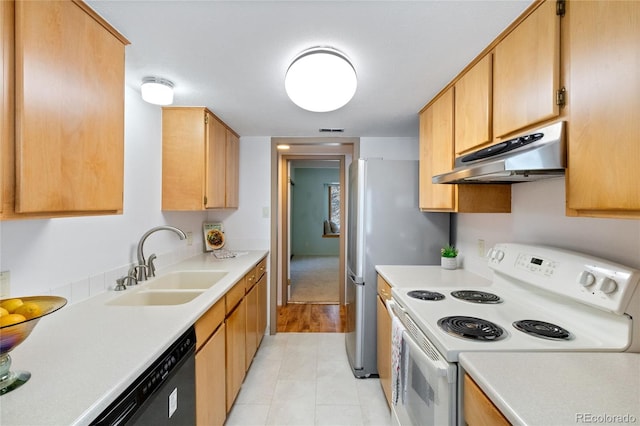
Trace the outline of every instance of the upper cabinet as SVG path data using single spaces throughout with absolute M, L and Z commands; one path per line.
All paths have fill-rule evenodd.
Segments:
M 460 78 L 455 84 L 455 154 L 459 155 L 492 141 L 492 55 L 488 54 L 464 74 Z
M 420 113 L 420 125 L 419 140 L 420 158 L 419 164 L 420 175 L 419 207 L 423 211 L 458 212 L 510 212 L 511 206 L 511 188 L 507 185 L 453 185 L 433 184 L 431 180 L 432 176 L 449 171 L 453 168 L 454 158 L 454 105 L 454 88 L 449 88 Z
M 2 218 L 43 217 L 121 212 L 123 204 L 124 146 L 124 63 L 127 40 L 82 2 L 69 0 L 52 2 L 2 1 L 3 89 L 3 118 L 1 155 L 2 165 Z
M 419 120 L 420 124 L 419 135 L 419 178 L 420 182 L 419 203 L 420 208 L 424 210 L 438 210 L 451 211 L 455 209 L 455 185 L 439 185 L 431 183 L 432 176 L 451 170 L 453 165 L 453 89 L 449 89 L 440 96 L 435 102 L 420 113 Z
M 557 92 L 560 88 L 560 17 L 557 13 L 557 2 L 553 0 L 546 0 L 534 10 L 496 45 L 494 52 L 493 87 L 494 122 L 494 137 L 500 138 L 530 126 L 559 116 L 559 107 L 556 102 Z
M 567 72 L 567 106 L 569 118 L 568 149 L 569 166 L 566 179 L 567 215 L 640 218 L 640 126 L 639 121 L 640 115 L 640 3 L 633 1 L 604 1 L 590 2 L 572 1 L 567 4 L 567 12 L 563 26 L 563 49 Z
M 239 137 L 210 111 L 203 107 L 164 107 L 162 114 L 162 210 L 198 210 L 220 208 L 238 208 Z

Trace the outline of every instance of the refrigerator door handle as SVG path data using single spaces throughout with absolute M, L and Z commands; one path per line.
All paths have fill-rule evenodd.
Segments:
M 364 285 L 364 280 L 362 276 L 357 276 L 350 270 L 348 270 L 348 275 L 352 282 L 357 285 Z

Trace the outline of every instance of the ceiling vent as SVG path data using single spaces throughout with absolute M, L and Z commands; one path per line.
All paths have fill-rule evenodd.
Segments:
M 320 128 L 319 131 L 321 133 L 343 133 L 345 129 L 343 128 Z

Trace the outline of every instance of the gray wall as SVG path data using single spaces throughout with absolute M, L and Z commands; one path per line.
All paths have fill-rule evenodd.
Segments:
M 328 195 L 325 188 L 325 184 L 339 182 L 339 168 L 296 168 L 293 175 L 295 184 L 292 188 L 291 218 L 292 222 L 292 255 L 339 255 L 339 238 L 323 238 L 323 222 L 327 219 L 328 211 Z

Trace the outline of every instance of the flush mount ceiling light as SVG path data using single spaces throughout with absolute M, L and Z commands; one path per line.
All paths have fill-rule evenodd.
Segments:
M 173 83 L 168 80 L 156 77 L 145 77 L 142 82 L 141 91 L 142 99 L 149 103 L 157 105 L 169 105 L 173 103 Z
M 330 47 L 314 47 L 301 52 L 293 61 L 287 71 L 285 79 L 285 88 L 289 97 L 295 104 L 304 109 L 315 112 L 326 112 L 335 110 L 345 105 L 351 100 L 355 93 L 357 85 L 357 79 L 355 70 L 348 58 L 342 52 Z

